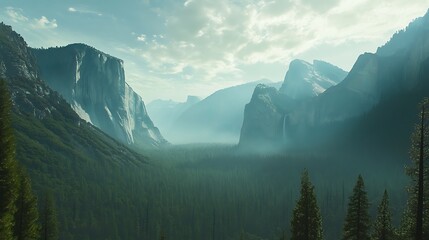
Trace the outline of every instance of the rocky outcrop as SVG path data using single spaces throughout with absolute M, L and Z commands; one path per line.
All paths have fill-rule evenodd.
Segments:
M 11 78 L 25 78 L 33 80 L 37 79 L 38 75 L 37 66 L 35 61 L 34 56 L 28 48 L 25 41 L 20 35 L 13 31 L 11 27 L 1 23 L 0 32 L 1 36 L 0 43 L 0 78 L 4 79 Z
M 287 72 L 282 87 L 278 90 L 282 93 L 293 99 L 304 99 L 316 96 L 322 93 L 327 89 L 341 82 L 346 76 L 347 72 L 329 63 L 318 60 L 314 60 L 312 65 L 305 61 L 296 59 L 291 62 L 289 66 L 289 70 Z
M 254 89 L 259 83 L 274 84 L 267 80 L 260 80 L 219 90 L 194 105 L 182 113 L 172 125 L 168 133 L 169 139 L 174 143 L 199 143 L 203 142 L 216 143 L 231 143 L 236 144 L 240 136 L 240 132 L 243 122 L 243 113 L 245 104 L 249 102 Z
M 268 85 L 260 84 L 256 86 L 250 101 L 245 107 L 243 124 L 241 130 L 240 141 L 240 145 L 249 146 L 255 145 L 260 146 L 270 143 L 279 143 L 282 139 L 282 131 L 278 131 L 283 128 L 283 124 L 285 113 L 281 106 L 283 101 L 281 95 L 276 88 L 267 86 Z
M 67 101 L 81 118 L 93 124 L 111 136 L 123 142 L 130 144 L 140 144 L 156 146 L 166 142 L 151 120 L 147 113 L 144 103 L 139 95 L 135 93 L 125 80 L 123 61 L 83 44 L 73 44 L 65 47 L 44 49 L 32 49 L 40 69 L 40 76 L 53 89 L 59 92 Z
M 289 127 L 292 124 L 296 125 L 307 124 L 307 122 L 313 121 L 316 114 L 312 104 L 315 97 L 320 95 L 328 89 L 341 81 L 347 73 L 341 69 L 328 63 L 321 61 L 315 61 L 311 64 L 302 60 L 295 60 L 290 63 L 289 69 L 285 76 L 285 80 L 279 90 L 263 85 L 258 85 L 255 89 L 252 97 L 249 103 L 245 107 L 243 124 L 241 129 L 240 142 L 240 146 L 258 146 L 263 148 L 281 145 L 288 141 Z

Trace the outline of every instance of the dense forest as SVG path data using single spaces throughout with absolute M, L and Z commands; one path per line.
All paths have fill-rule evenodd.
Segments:
M 41 79 L 35 56 L 22 37 L 5 24 L 0 23 L 0 77 L 6 80 L 0 80 L 0 240 L 41 239 L 45 240 L 70 239 L 222 240 L 317 240 L 321 239 L 366 240 L 418 240 L 429 239 L 429 154 L 429 99 L 424 97 L 428 93 L 429 60 L 419 58 L 426 50 L 410 47 L 410 56 L 401 50 L 390 57 L 383 56 L 383 52 L 393 51 L 397 46 L 389 44 L 372 57 L 379 71 L 373 74 L 381 80 L 375 88 L 377 92 L 383 87 L 387 89 L 380 97 L 379 102 L 361 115 L 352 115 L 343 121 L 330 121 L 322 125 L 309 125 L 302 129 L 291 127 L 287 144 L 267 141 L 269 151 L 258 151 L 258 145 L 247 146 L 220 144 L 158 145 L 154 149 L 119 141 L 80 117 L 66 100 L 53 90 Z M 412 36 L 424 36 L 412 46 L 422 46 L 427 34 L 427 18 L 419 31 L 409 30 Z M 277 130 L 277 123 L 269 128 L 286 143 L 286 114 L 282 117 L 282 131 Z M 404 86 L 414 79 L 416 85 L 403 92 Z M 254 114 L 266 116 L 266 112 L 257 109 Z M 406 38 L 400 31 L 395 38 Z M 367 68 L 358 69 L 359 76 Z M 368 77 L 356 78 L 358 82 Z M 412 40 L 403 39 L 406 44 Z M 341 96 L 333 102 L 341 101 Z
M 369 214 L 374 217 L 376 212 L 376 203 L 381 199 L 384 188 L 388 190 L 393 211 L 394 225 L 398 224 L 406 199 L 405 188 L 407 181 L 403 169 L 403 165 L 380 161 L 375 162 L 370 159 L 356 159 L 351 156 L 340 158 L 310 154 L 247 155 L 238 151 L 235 146 L 219 145 L 191 145 L 187 146 L 172 146 L 161 150 L 145 151 L 148 161 L 138 164 L 116 164 L 100 160 L 88 162 L 57 162 L 59 167 L 33 168 L 27 159 L 17 159 L 28 165 L 30 175 L 33 180 L 33 187 L 41 200 L 46 188 L 51 190 L 57 204 L 60 233 L 61 239 L 157 239 L 162 236 L 168 239 L 248 239 L 256 238 L 276 239 L 284 234 L 289 235 L 293 210 L 300 193 L 299 186 L 300 173 L 307 168 L 315 185 L 315 193 L 322 218 L 323 232 L 326 239 L 338 238 L 342 233 L 342 225 L 347 212 L 348 196 L 352 193 L 355 177 L 361 172 L 368 183 Z M 31 160 L 33 166 L 45 166 L 43 159 L 47 156 L 34 154 Z
M 106 161 L 102 159 L 82 160 L 65 159 L 55 161 L 47 148 L 34 146 L 30 141 L 26 142 L 25 149 L 41 149 L 30 154 L 23 154 L 23 137 L 18 135 L 16 144 L 17 154 L 15 158 L 15 140 L 12 124 L 16 115 L 11 114 L 11 104 L 3 82 L 1 99 L 2 121 L 1 137 L 2 141 L 2 194 L 1 215 L 3 239 L 58 239 L 270 239 L 369 239 L 391 239 L 398 237 L 402 239 L 417 234 L 414 230 L 420 226 L 422 236 L 426 236 L 427 222 L 423 217 L 426 207 L 421 204 L 428 191 L 420 187 L 421 179 L 428 180 L 424 163 L 427 134 L 425 113 L 427 101 L 421 105 L 421 124 L 417 125 L 411 144 L 413 164 L 408 164 L 407 172 L 412 181 L 405 175 L 404 162 L 355 157 L 342 154 L 299 153 L 247 154 L 230 145 L 194 145 L 172 146 L 155 150 L 144 150 L 146 161 Z M 27 167 L 33 184 L 21 169 L 20 165 Z M 19 237 L 25 231 L 29 232 L 29 237 Z M 388 238 L 378 237 L 382 234 L 392 236 Z M 19 126 L 19 121 L 15 121 L 15 127 Z M 418 208 L 425 210 L 419 214 Z

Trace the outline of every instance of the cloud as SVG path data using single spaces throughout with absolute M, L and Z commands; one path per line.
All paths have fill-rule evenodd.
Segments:
M 6 9 L 6 13 L 7 15 L 10 19 L 11 20 L 16 23 L 19 22 L 24 22 L 28 21 L 28 18 L 23 15 L 23 10 L 21 9 L 11 7 L 7 7 Z
M 146 35 L 144 34 L 139 34 L 141 35 L 137 36 L 137 41 L 145 42 L 146 40 Z
M 34 19 L 34 23 L 30 26 L 35 29 L 53 29 L 58 27 L 58 25 L 56 19 L 49 20 L 47 17 L 43 16 L 39 19 Z
M 184 3 L 185 8 L 186 7 L 194 1 L 192 0 L 186 0 Z
M 296 1 L 268 0 L 239 2 L 231 0 L 220 0 L 215 2 L 208 0 L 193 1 L 187 0 L 182 7 L 171 12 L 164 11 L 167 42 L 161 45 L 157 41 L 149 42 L 148 48 L 141 56 L 153 65 L 155 69 L 176 69 L 180 66 L 187 66 L 198 69 L 213 72 L 213 66 L 223 66 L 217 70 L 221 73 L 233 69 L 235 72 L 240 65 L 263 63 L 287 62 L 292 58 L 309 49 L 323 43 L 335 45 L 348 41 L 368 41 L 386 37 L 394 29 L 400 29 L 421 8 L 420 4 L 411 4 L 396 0 L 391 1 L 390 6 L 383 3 L 367 0 L 358 1 L 350 0 L 331 0 L 324 2 L 306 0 Z M 398 20 L 397 14 L 402 16 Z
M 184 0 L 181 4 L 168 8 L 156 8 L 156 13 L 162 20 L 162 31 L 149 35 L 154 37 L 149 39 L 145 34 L 142 39 L 146 44 L 132 48 L 122 47 L 128 54 L 136 57 L 135 62 L 142 61 L 147 69 L 141 75 L 162 81 L 186 83 L 207 86 L 215 82 L 218 87 L 237 84 L 250 80 L 256 80 L 259 76 L 250 75 L 245 71 L 253 66 L 264 66 L 277 65 L 279 78 L 272 80 L 280 80 L 291 60 L 300 56 L 321 46 L 328 47 L 334 51 L 339 46 L 361 46 L 367 43 L 383 44 L 395 31 L 404 27 L 414 18 L 423 14 L 422 6 L 429 4 L 429 0 L 416 1 L 392 0 L 387 3 L 382 1 L 360 0 L 292 0 L 288 1 L 280 0 L 238 0 Z M 161 33 L 163 38 L 155 38 Z M 371 50 L 362 49 L 362 52 Z
M 53 29 L 58 27 L 57 20 L 55 19 L 49 20 L 46 16 L 42 16 L 39 18 L 35 18 L 31 20 L 27 17 L 24 14 L 23 10 L 19 8 L 7 7 L 5 12 L 8 17 L 12 22 L 22 24 L 28 26 L 33 29 Z
M 91 10 L 85 9 L 82 8 L 82 9 L 74 7 L 70 7 L 66 10 L 68 10 L 68 12 L 75 13 L 84 14 L 88 14 L 92 15 L 101 16 L 99 17 L 103 16 L 103 14 L 99 12 Z

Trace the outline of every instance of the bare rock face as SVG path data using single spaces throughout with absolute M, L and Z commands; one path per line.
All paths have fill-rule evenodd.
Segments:
M 281 106 L 282 104 L 282 99 L 277 89 L 263 84 L 258 84 L 254 91 L 250 102 L 245 106 L 244 115 L 244 119 L 240 137 L 240 146 L 251 146 L 255 145 L 260 146 L 269 143 L 279 143 L 282 138 L 282 134 L 281 130 L 283 125 L 284 112 Z
M 4 79 L 9 78 L 25 78 L 35 80 L 38 76 L 37 66 L 33 55 L 27 47 L 27 45 L 23 38 L 20 35 L 13 31 L 11 27 L 1 23 L 0 30 L 1 39 L 0 40 L 0 77 Z
M 346 76 L 347 72 L 333 65 L 323 61 L 317 60 L 313 61 L 313 65 L 303 60 L 296 59 L 290 63 L 288 73 L 287 71 L 282 87 L 278 90 L 282 93 L 294 99 L 304 99 L 316 96 L 322 93 L 327 89 L 341 82 Z
M 142 144 L 152 146 L 157 146 L 166 142 L 149 117 L 142 99 L 125 81 L 123 61 L 83 44 L 73 44 L 65 47 L 44 49 L 32 49 L 40 69 L 40 76 L 53 89 L 62 95 L 80 117 L 96 126 L 111 136 L 125 143 L 132 144 Z
M 260 84 L 255 89 L 250 102 L 246 105 L 244 113 L 244 119 L 241 131 L 240 140 L 240 146 L 258 146 L 264 148 L 269 148 L 284 144 L 288 139 L 288 129 L 291 124 L 298 125 L 306 124 L 314 120 L 315 111 L 313 99 L 322 95 L 328 89 L 336 85 L 343 80 L 347 73 L 341 69 L 326 62 L 316 60 L 311 64 L 302 60 L 294 60 L 290 64 L 283 83 L 279 90 L 275 88 Z

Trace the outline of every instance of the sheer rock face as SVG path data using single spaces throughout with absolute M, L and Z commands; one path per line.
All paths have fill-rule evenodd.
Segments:
M 62 95 L 80 117 L 96 126 L 111 136 L 123 142 L 130 144 L 134 143 L 155 146 L 162 144 L 166 142 L 148 115 L 144 103 L 141 98 L 125 81 L 123 61 L 83 44 L 73 44 L 65 47 L 45 49 L 32 49 L 39 66 L 41 78 L 53 89 Z
M 245 106 L 244 119 L 240 139 L 240 145 L 251 145 L 255 144 L 264 148 L 284 144 L 287 140 L 288 130 L 285 128 L 292 123 L 299 124 L 312 121 L 315 115 L 312 105 L 312 99 L 322 94 L 328 89 L 336 85 L 343 80 L 348 73 L 337 67 L 322 61 L 315 61 L 311 64 L 302 60 L 295 60 L 291 62 L 283 83 L 279 90 L 278 89 L 261 84 L 256 87 L 250 102 Z
M 279 91 L 291 98 L 296 99 L 304 99 L 316 96 L 322 93 L 327 89 L 341 82 L 346 76 L 347 72 L 329 63 L 318 60 L 313 61 L 313 65 L 305 61 L 296 59 L 290 63 L 288 72 L 287 72 L 282 86 Z
M 247 146 L 255 145 L 260 146 L 270 143 L 277 142 L 281 139 L 281 132 L 284 114 L 281 106 L 282 102 L 281 96 L 276 88 L 262 84 L 258 84 L 255 89 L 249 103 L 245 106 L 244 115 L 244 119 L 240 137 L 240 145 Z

